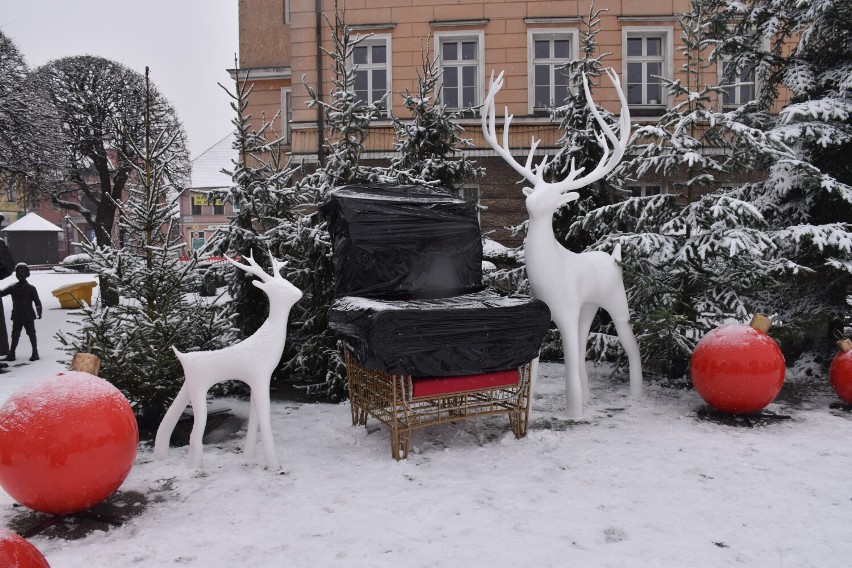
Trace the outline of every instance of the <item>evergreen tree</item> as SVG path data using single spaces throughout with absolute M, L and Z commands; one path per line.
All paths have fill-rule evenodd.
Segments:
M 300 206 L 305 203 L 306 195 L 292 187 L 292 177 L 296 170 L 285 161 L 281 148 L 281 141 L 272 129 L 272 121 L 261 120 L 259 128 L 253 128 L 246 110 L 252 88 L 248 72 L 244 79 L 237 78 L 233 92 L 220 85 L 232 99 L 231 106 L 235 113 L 232 123 L 235 129 L 234 147 L 238 156 L 230 173 L 232 181 L 228 194 L 220 197 L 233 203 L 235 212 L 226 230 L 216 236 L 212 244 L 219 253 L 253 257 L 266 270 L 270 270 L 270 259 L 265 250 L 273 251 L 274 238 L 267 231 L 282 222 L 293 223 L 298 219 Z M 246 338 L 259 328 L 268 315 L 268 300 L 264 293 L 251 284 L 253 277 L 240 270 L 229 271 L 228 289 L 231 296 L 230 306 L 242 335 Z
M 288 264 L 285 276 L 304 292 L 303 298 L 291 309 L 290 326 L 282 371 L 287 379 L 309 384 L 308 393 L 334 402 L 346 396 L 343 361 L 336 336 L 328 327 L 328 312 L 334 297 L 334 276 L 329 233 L 317 210 L 331 189 L 345 184 L 395 181 L 384 169 L 362 165 L 363 146 L 371 122 L 380 116 L 383 101 L 368 103 L 359 99 L 354 89 L 355 69 L 347 64 L 355 47 L 368 36 L 353 37 L 340 11 L 335 10 L 335 23 L 331 24 L 333 48 L 324 52 L 332 59 L 334 73 L 333 87 L 327 102 L 311 87 L 306 85 L 311 98 L 309 106 L 321 108 L 329 137 L 323 139 L 325 160 L 319 164 L 316 170 L 297 181 L 294 188 L 306 199 L 308 207 L 297 209 L 298 218 L 293 219 L 281 211 L 279 223 L 266 233 L 274 247 Z
M 188 263 L 180 260 L 183 246 L 175 214 L 180 194 L 169 180 L 176 179 L 174 170 L 176 156 L 170 146 L 182 142 L 182 131 L 154 130 L 150 129 L 151 88 L 146 68 L 142 146 L 132 145 L 134 156 L 132 180 L 127 186 L 128 199 L 122 207 L 119 223 L 126 237 L 126 245 L 119 249 L 97 242 L 84 242 L 84 250 L 91 255 L 93 268 L 100 275 L 108 272 L 122 300 L 116 305 L 85 306 L 79 330 L 57 336 L 68 352 L 89 351 L 102 359 L 101 375 L 121 390 L 147 425 L 155 426 L 176 395 L 183 381 L 183 371 L 171 347 L 184 351 L 220 349 L 236 340 L 235 330 L 221 308 L 212 302 L 206 302 L 189 293 L 196 285 L 194 257 Z
M 756 207 L 736 196 L 736 190 L 722 186 L 738 171 L 763 167 L 772 155 L 783 155 L 787 148 L 741 119 L 741 113 L 718 113 L 715 103 L 723 88 L 707 82 L 716 38 L 727 29 L 726 14 L 719 0 L 690 0 L 691 12 L 678 15 L 684 59 L 680 80 L 660 79 L 674 103 L 655 124 L 640 126 L 633 135 L 628 157 L 609 178 L 616 187 L 653 174 L 671 181 L 672 193 L 654 196 L 633 196 L 582 214 L 567 228 L 566 241 L 577 235 L 595 240 L 590 249 L 611 250 L 616 241 L 622 244 L 625 282 L 633 315 L 633 324 L 648 368 L 663 370 L 673 364 L 678 366 L 689 357 L 696 341 L 707 331 L 730 318 L 743 319 L 755 311 L 765 309 L 760 291 L 773 290 L 783 270 L 783 264 L 774 256 L 775 246 L 769 225 Z M 618 341 L 609 328 L 593 336 L 592 352 L 597 358 L 610 356 Z
M 597 9 L 591 1 L 588 16 L 581 18 L 584 26 L 580 32 L 582 46 L 581 57 L 568 62 L 561 70 L 567 77 L 571 92 L 562 105 L 550 109 L 551 120 L 560 122 L 559 129 L 564 132 L 557 142 L 559 147 L 555 156 L 548 166 L 548 175 L 555 180 L 567 176 L 573 159 L 577 167 L 590 171 L 599 163 L 604 153 L 594 134 L 598 129 L 595 117 L 590 110 L 583 86 L 583 76 L 587 78 L 591 93 L 599 83 L 599 79 L 604 73 L 605 65 L 604 60 L 612 53 L 606 52 L 598 54 L 599 44 L 597 37 L 601 30 L 601 15 L 607 9 Z M 568 232 L 575 218 L 614 201 L 614 196 L 604 180 L 599 180 L 584 189 L 579 199 L 561 208 L 554 218 L 554 234 L 563 246 L 574 252 L 581 252 L 593 243 L 592 237 L 576 227 L 569 236 Z M 605 109 L 597 108 L 600 114 L 609 125 L 615 125 L 618 119 Z
M 441 100 L 438 85 L 442 73 L 428 48 L 421 55 L 421 67 L 417 69 L 418 87 L 416 94 L 407 89 L 402 93 L 403 105 L 411 114 L 411 120 L 394 119 L 394 127 L 398 140 L 396 144 L 398 155 L 391 160 L 390 171 L 396 173 L 396 182 L 406 184 L 438 184 L 450 189 L 459 189 L 462 183 L 484 175 L 484 171 L 462 153 L 460 149 L 472 147 L 472 142 L 459 136 L 465 129 L 457 122 L 461 115 L 460 111 L 449 112 Z
M 843 332 L 844 320 L 852 311 L 848 302 L 852 264 L 852 168 L 849 158 L 852 141 L 852 4 L 825 0 L 752 0 L 730 3 L 730 15 L 739 22 L 733 34 L 721 43 L 720 52 L 730 58 L 732 72 L 753 68 L 759 83 L 758 97 L 751 117 L 768 135 L 788 145 L 790 153 L 773 157 L 765 180 L 742 187 L 738 196 L 753 203 L 775 231 L 775 242 L 794 273 L 771 304 L 784 324 L 778 331 L 799 349 L 833 350 L 833 340 Z M 783 105 L 779 113 L 770 115 L 773 105 Z

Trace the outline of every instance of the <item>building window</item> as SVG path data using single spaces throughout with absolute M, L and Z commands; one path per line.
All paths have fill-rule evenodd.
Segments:
M 628 185 L 627 189 L 632 197 L 649 197 L 666 193 L 661 185 L 647 184 L 637 184 L 633 185 Z
M 224 203 L 223 199 L 216 199 L 213 204 L 213 215 L 225 215 Z
M 672 58 L 671 31 L 654 28 L 625 28 L 623 32 L 624 68 L 623 74 L 626 79 L 626 94 L 631 113 L 637 116 L 655 116 L 663 113 L 668 97 L 665 92 L 661 78 L 672 76 Z
M 724 60 L 721 65 L 722 69 L 720 79 L 720 84 L 722 88 L 721 97 L 723 110 L 728 111 L 733 110 L 754 99 L 755 95 L 755 73 L 753 67 L 743 68 L 737 72 L 730 68 L 730 61 Z
M 353 48 L 351 57 L 354 68 L 354 90 L 359 100 L 367 104 L 374 104 L 385 110 L 388 106 L 386 96 L 390 90 L 391 51 L 389 37 L 373 36 L 369 39 L 361 41 Z
M 485 37 L 480 33 L 475 35 L 450 33 L 436 34 L 437 47 L 442 74 L 442 99 L 447 108 L 451 110 L 458 110 L 475 107 L 480 104 L 482 98 L 481 89 L 484 72 L 482 52 Z
M 191 215 L 202 215 L 202 207 L 206 201 L 206 196 L 202 195 L 191 195 Z
M 549 108 L 562 105 L 568 96 L 569 89 L 567 72 L 560 68 L 574 57 L 578 50 L 577 39 L 577 34 L 575 30 L 556 31 L 528 30 L 528 52 L 530 59 L 529 71 L 530 113 L 546 113 Z
M 292 90 L 289 88 L 281 88 L 280 132 L 280 136 L 285 144 L 291 144 L 290 127 L 292 119 Z

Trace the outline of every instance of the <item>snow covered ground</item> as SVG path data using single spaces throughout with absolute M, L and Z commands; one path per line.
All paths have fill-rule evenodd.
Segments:
M 31 539 L 54 568 L 143 566 L 254 567 L 290 566 L 403 567 L 459 566 L 708 567 L 724 566 L 825 568 L 847 565 L 852 553 L 852 413 L 828 408 L 835 399 L 826 385 L 795 389 L 807 397 L 783 396 L 768 409 L 793 418 L 747 428 L 696 418 L 702 402 L 692 389 L 679 390 L 650 385 L 643 400 L 630 400 L 625 379 L 612 379 L 600 369 L 591 370 L 593 398 L 584 421 L 570 422 L 558 418 L 562 397 L 561 364 L 544 364 L 534 393 L 532 425 L 526 439 L 515 440 L 504 417 L 469 421 L 415 432 L 408 461 L 392 460 L 388 432 L 371 418 L 366 427 L 351 428 L 349 406 L 274 402 L 273 425 L 283 469 L 275 473 L 246 461 L 240 453 L 242 436 L 223 435 L 205 445 L 203 469 L 193 471 L 185 466 L 186 447 L 174 448 L 166 461 L 153 461 L 150 447 L 143 447 L 119 497 L 142 510 L 122 527 L 97 530 L 80 539 L 51 538 L 46 532 Z M 33 275 L 45 306 L 45 318 L 37 322 L 42 360 L 0 374 L 0 402 L 29 380 L 64 369 L 51 334 L 69 319 L 49 290 L 91 276 L 47 274 Z M 7 526 L 23 513 L 0 491 L 0 526 Z M 244 419 L 248 413 L 247 402 L 230 398 L 222 402 Z M 25 338 L 17 354 L 24 361 L 29 347 Z

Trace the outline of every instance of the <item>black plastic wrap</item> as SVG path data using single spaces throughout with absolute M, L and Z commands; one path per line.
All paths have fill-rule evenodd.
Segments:
M 335 270 L 335 295 L 383 298 L 444 297 L 467 292 L 481 288 L 481 270 L 482 248 L 477 214 L 473 206 L 454 196 L 446 189 L 414 186 L 350 185 L 332 190 L 319 209 L 327 222 L 332 241 Z
M 542 342 L 550 324 L 550 311 L 544 302 L 525 296 L 505 296 L 492 288 L 449 298 L 408 300 L 379 300 L 347 296 L 336 300 L 331 306 L 330 327 L 343 336 L 362 366 L 394 374 L 436 377 L 482 373 L 518 367 L 537 357 Z

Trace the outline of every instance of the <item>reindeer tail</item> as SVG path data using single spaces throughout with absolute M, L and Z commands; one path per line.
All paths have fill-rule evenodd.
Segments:
M 613 251 L 610 256 L 617 262 L 621 262 L 622 258 L 621 257 L 621 246 L 620 242 L 617 242 Z

